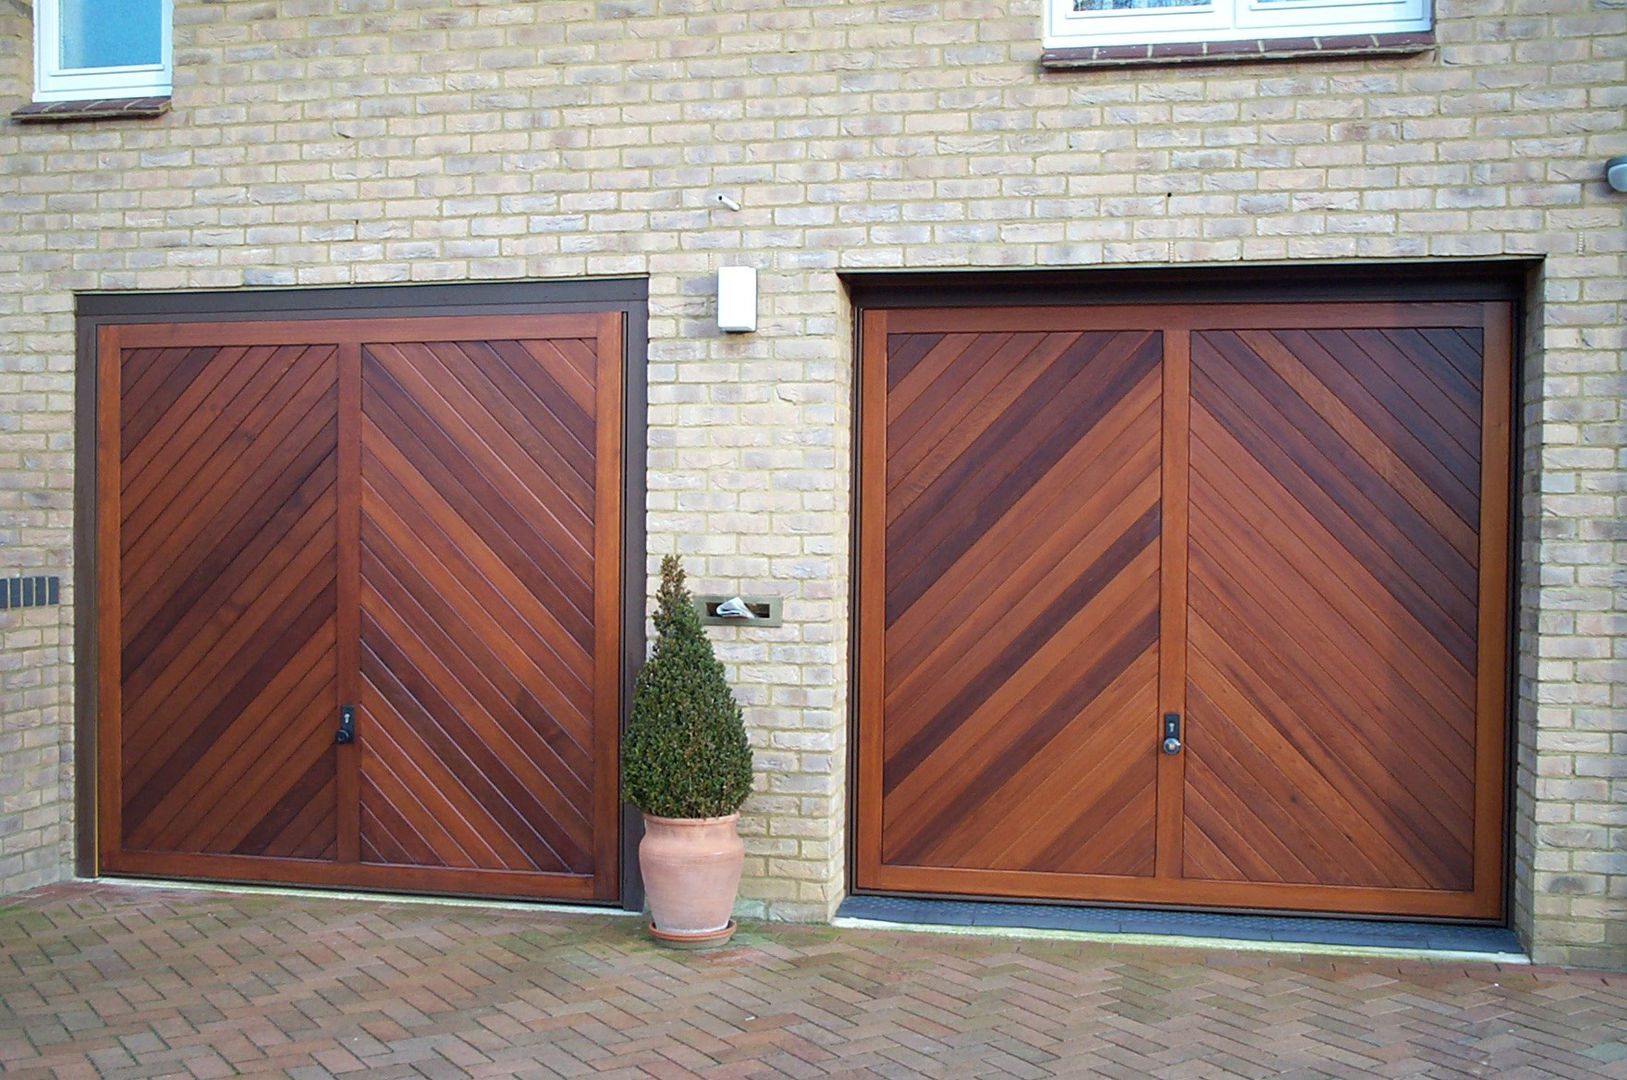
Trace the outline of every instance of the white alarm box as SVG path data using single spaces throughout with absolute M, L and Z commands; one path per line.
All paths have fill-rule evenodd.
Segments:
M 757 285 L 755 268 L 745 266 L 719 267 L 717 274 L 717 294 L 718 298 L 717 321 L 719 330 L 727 332 L 754 332 L 757 327 Z

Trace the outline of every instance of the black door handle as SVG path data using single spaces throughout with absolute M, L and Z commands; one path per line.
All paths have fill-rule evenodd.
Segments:
M 353 743 L 355 738 L 354 727 L 354 706 L 343 704 L 340 708 L 340 721 L 334 740 L 335 744 L 341 745 Z

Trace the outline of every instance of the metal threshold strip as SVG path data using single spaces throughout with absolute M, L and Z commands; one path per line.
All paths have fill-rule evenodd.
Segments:
M 1513 930 L 1497 927 L 1334 918 L 1194 912 L 1154 909 L 1126 909 L 858 895 L 846 898 L 835 913 L 837 926 L 874 926 L 880 924 L 941 931 L 1034 932 L 1077 934 L 1111 940 L 1159 941 L 1170 945 L 1211 945 L 1283 951 L 1378 952 L 1520 964 L 1529 962 Z

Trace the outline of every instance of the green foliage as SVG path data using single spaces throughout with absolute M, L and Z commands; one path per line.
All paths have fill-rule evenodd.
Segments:
M 724 678 L 724 671 L 698 619 L 679 560 L 670 554 L 663 558 L 654 624 L 658 634 L 653 653 L 636 680 L 630 718 L 621 751 L 622 797 L 644 812 L 658 817 L 697 818 L 723 816 L 735 812 L 751 791 L 752 759 L 741 712 Z

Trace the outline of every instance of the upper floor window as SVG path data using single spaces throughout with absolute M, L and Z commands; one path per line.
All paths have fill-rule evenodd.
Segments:
M 1316 38 L 1429 30 L 1431 24 L 1429 0 L 1047 0 L 1045 35 L 1047 47 L 1153 44 L 1283 38 Z
M 171 47 L 172 0 L 36 0 L 35 38 L 36 82 L 35 102 L 93 99 L 169 96 L 172 86 Z

